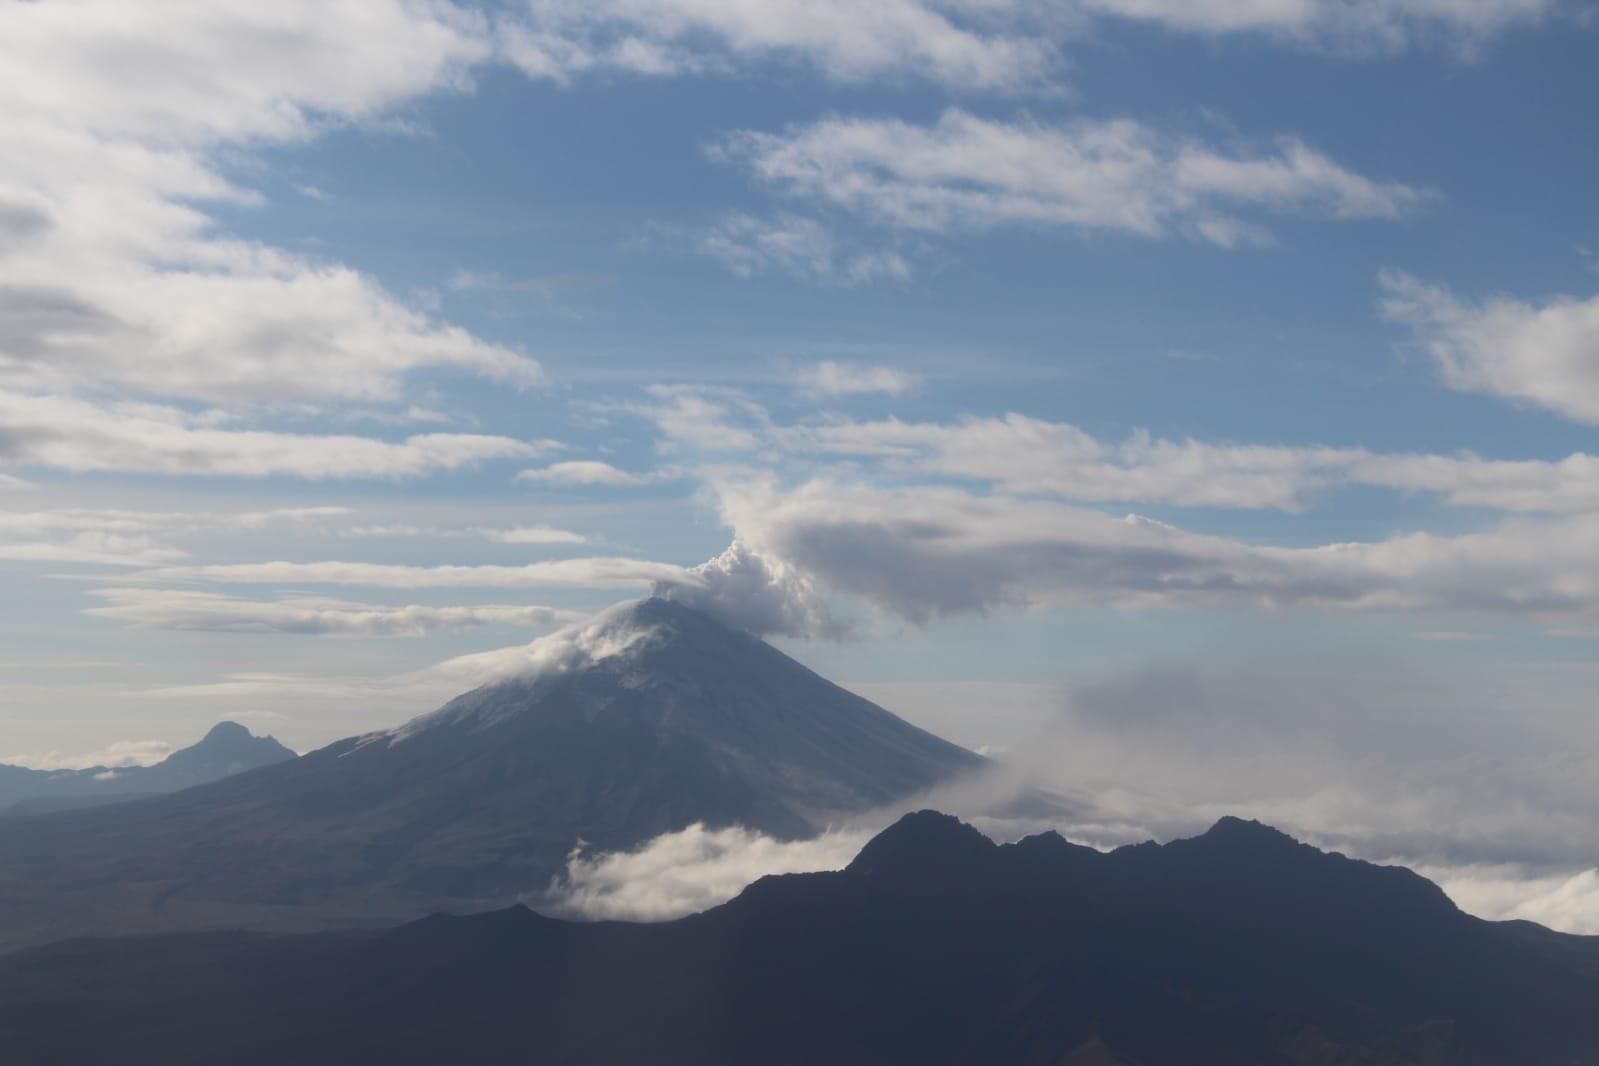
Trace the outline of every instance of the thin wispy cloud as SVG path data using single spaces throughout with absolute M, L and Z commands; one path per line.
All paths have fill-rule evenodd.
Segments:
M 794 380 L 803 392 L 824 397 L 879 394 L 897 396 L 913 391 L 923 384 L 921 376 L 910 371 L 888 366 L 824 361 L 795 371 Z
M 276 600 L 246 600 L 218 593 L 152 588 L 105 588 L 89 593 L 105 604 L 84 609 L 85 615 L 117 621 L 137 628 L 181 632 L 268 633 L 301 635 L 422 636 L 437 632 L 460 631 L 490 626 L 543 627 L 568 624 L 582 617 L 582 613 L 541 606 L 489 605 L 461 606 L 402 605 L 391 606 L 309 597 L 288 597 Z
M 997 121 L 952 108 L 928 125 L 891 118 L 830 118 L 779 133 L 745 131 L 728 137 L 714 149 L 716 156 L 745 167 L 757 179 L 785 196 L 855 213 L 868 222 L 895 229 L 942 234 L 1010 227 L 1054 227 L 1121 232 L 1148 238 L 1183 236 L 1230 248 L 1271 241 L 1270 219 L 1284 217 L 1337 221 L 1398 219 L 1417 209 L 1429 197 L 1425 189 L 1359 175 L 1294 137 L 1260 147 L 1233 149 L 1166 132 L 1133 119 L 1075 120 L 1053 124 L 1029 120 Z

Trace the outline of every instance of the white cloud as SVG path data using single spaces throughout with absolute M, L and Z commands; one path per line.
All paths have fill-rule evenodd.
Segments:
M 37 487 L 23 479 L 10 475 L 0 474 L 0 491 L 26 491 Z
M 1372 455 L 1354 464 L 1346 475 L 1349 481 L 1403 490 L 1440 493 L 1450 504 L 1526 513 L 1568 513 L 1599 512 L 1599 457 L 1578 452 L 1559 460 L 1491 460 L 1467 453 L 1454 456 L 1422 455 Z
M 34 396 L 0 390 L 0 462 L 18 466 L 43 466 L 77 472 L 108 471 L 178 475 L 285 476 L 314 479 L 407 477 L 468 466 L 495 459 L 532 457 L 549 450 L 549 442 L 527 442 L 499 436 L 441 433 L 415 435 L 397 443 L 353 435 L 320 435 L 223 428 L 216 412 L 195 414 L 176 407 L 151 404 L 105 403 L 63 396 Z
M 1531 25 L 1547 20 L 1563 8 L 1562 0 L 1080 0 L 1084 11 L 1155 23 L 1174 30 L 1216 35 L 1245 32 L 1264 33 L 1299 42 L 1343 49 L 1392 50 L 1420 40 L 1442 37 L 1468 47 L 1518 25 Z
M 160 568 L 140 575 L 146 579 L 162 581 L 180 580 L 246 584 L 325 584 L 405 589 L 440 588 L 623 588 L 647 586 L 656 581 L 683 580 L 688 570 L 671 564 L 616 557 L 597 557 L 545 561 L 517 566 L 495 565 L 454 565 L 422 566 L 339 561 L 242 563 Z
M 740 393 L 677 386 L 661 396 L 670 402 L 628 408 L 655 421 L 669 448 L 691 447 L 707 452 L 780 456 L 791 462 L 810 457 L 836 457 L 894 479 L 918 476 L 960 483 L 980 480 L 1018 496 L 1047 496 L 1070 500 L 1299 512 L 1311 506 L 1319 492 L 1351 484 L 1436 495 L 1450 505 L 1529 513 L 1567 514 L 1599 511 L 1599 458 L 1580 452 L 1555 460 L 1489 460 L 1468 452 L 1451 455 L 1373 452 L 1358 447 L 1257 445 L 1162 439 L 1140 430 L 1119 441 L 1104 441 L 1074 425 L 1012 413 L 997 417 L 970 417 L 954 422 L 856 421 L 834 415 L 792 425 L 776 424 L 765 409 Z M 801 383 L 816 380 L 833 389 L 899 386 L 914 381 L 886 368 L 828 367 L 798 374 Z
M 1410 327 L 1433 361 L 1444 382 L 1455 389 L 1524 402 L 1588 424 L 1599 424 L 1599 295 L 1585 300 L 1561 296 L 1536 305 L 1500 296 L 1475 305 L 1462 301 L 1446 289 L 1426 284 L 1404 273 L 1387 271 L 1380 278 L 1386 294 L 1382 306 L 1387 316 Z
M 586 543 L 588 539 L 585 535 L 573 531 L 542 525 L 536 526 L 499 529 L 484 529 L 480 531 L 482 536 L 497 543 L 524 545 L 554 545 L 569 544 L 573 545 Z
M 871 79 L 928 80 L 965 91 L 1029 88 L 1042 84 L 1056 64 L 1053 44 L 1030 31 L 1025 7 L 1001 4 L 981 8 L 922 0 L 768 0 L 759 4 L 721 0 L 591 0 L 581 5 L 552 0 L 525 0 L 521 18 L 502 27 L 502 54 L 529 75 L 564 83 L 589 72 L 622 71 L 643 76 L 668 76 L 770 66 L 774 62 L 799 62 L 836 81 L 855 82 Z
M 872 394 L 902 395 L 919 387 L 921 383 L 920 375 L 893 367 L 825 361 L 796 371 L 794 379 L 803 391 L 824 396 Z
M 1190 506 L 1299 510 L 1312 490 L 1339 478 L 1368 453 L 1353 449 L 1236 445 L 1158 439 L 1141 432 L 1119 442 L 1103 442 L 1070 423 L 1051 422 L 1012 413 L 999 418 L 970 418 L 957 423 L 914 423 L 894 419 L 872 422 L 829 421 L 788 431 L 784 439 L 793 448 L 878 460 L 891 470 L 987 481 L 1017 494 L 1054 496 L 1078 500 L 1165 503 Z
M 838 239 L 831 230 L 815 220 L 787 213 L 767 220 L 738 213 L 728 215 L 699 239 L 700 252 L 718 261 L 738 276 L 748 278 L 774 272 L 820 284 L 854 286 L 885 280 L 907 282 L 912 272 L 908 261 L 896 251 L 854 249 Z
M 573 853 L 563 877 L 539 903 L 555 911 L 596 920 L 661 921 L 696 913 L 729 900 L 752 882 L 766 875 L 840 869 L 848 864 L 872 835 L 863 829 L 830 831 L 807 841 L 781 841 L 738 826 L 711 830 L 697 823 L 682 830 L 663 834 L 637 850 L 589 855 Z
M 254 530 L 273 525 L 314 527 L 352 513 L 343 507 L 309 507 L 240 512 L 165 512 L 96 508 L 63 508 L 39 511 L 0 511 L 0 559 L 25 562 L 58 562 L 119 566 L 151 566 L 180 560 L 187 553 L 168 542 L 173 538 L 201 534 L 213 536 L 222 531 Z
M 1590 936 L 1599 934 L 1599 869 L 1588 869 L 1570 873 L 1545 874 L 1514 865 L 1477 865 L 1464 867 L 1423 868 L 1417 871 L 1439 884 L 1462 909 L 1490 920 L 1527 920 L 1565 932 Z
M 1022 225 L 1114 230 L 1154 238 L 1180 233 L 1229 247 L 1259 239 L 1265 231 L 1235 212 L 1342 220 L 1399 218 L 1425 199 L 1424 192 L 1399 183 L 1374 181 L 1351 171 L 1294 138 L 1282 138 L 1264 152 L 1226 151 L 1126 119 L 1077 121 L 1054 125 L 989 120 L 952 108 L 929 126 L 890 119 L 830 118 L 780 134 L 745 131 L 724 140 L 713 154 L 745 164 L 757 178 L 786 194 L 855 212 L 869 221 L 893 228 L 941 232 Z
M 84 609 L 84 614 L 116 620 L 140 628 L 156 630 L 317 635 L 419 636 L 442 631 L 456 631 L 491 626 L 546 626 L 566 624 L 582 617 L 580 613 L 539 606 L 489 605 L 462 606 L 378 605 L 309 597 L 292 597 L 270 601 L 249 601 L 221 594 L 182 590 L 141 588 L 104 588 L 89 593 L 109 605 Z
M 294 0 L 268 5 L 222 0 L 202 5 L 166 0 L 129 6 L 113 0 L 6 5 L 0 19 L 10 58 L 0 75 L 0 152 L 8 161 L 0 193 L 0 384 L 38 394 L 120 389 L 125 393 L 234 404 L 402 401 L 406 375 L 421 368 L 450 368 L 524 386 L 541 380 L 536 362 L 424 315 L 350 268 L 227 236 L 203 210 L 207 203 L 258 206 L 263 198 L 230 179 L 223 160 L 257 147 L 305 141 L 330 125 L 374 120 L 427 93 L 466 86 L 467 69 L 492 54 L 485 19 L 441 0 Z
M 525 469 L 517 474 L 515 480 L 566 486 L 634 487 L 646 484 L 650 480 L 650 476 L 630 473 L 605 462 L 593 460 L 570 460 L 556 463 L 546 467 Z

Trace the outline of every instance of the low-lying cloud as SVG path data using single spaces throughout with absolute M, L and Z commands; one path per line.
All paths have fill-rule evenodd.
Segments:
M 534 901 L 551 912 L 593 919 L 659 921 L 699 912 L 729 900 L 761 876 L 840 869 L 848 863 L 872 835 L 865 828 L 830 831 L 810 840 L 782 841 L 739 826 L 711 830 L 698 822 L 682 830 L 663 834 L 638 850 L 590 855 L 578 851 L 570 859 L 564 875 L 547 895 Z

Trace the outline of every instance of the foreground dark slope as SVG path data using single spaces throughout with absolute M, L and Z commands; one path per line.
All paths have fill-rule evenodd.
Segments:
M 244 726 L 231 722 L 219 722 L 196 744 L 179 750 L 155 765 L 110 768 L 101 766 L 82 769 L 50 771 L 0 764 L 0 816 L 14 816 L 93 806 L 148 795 L 174 792 L 255 768 L 293 759 L 296 753 L 270 737 L 254 737 Z
M 753 636 L 678 603 L 652 599 L 625 607 L 545 655 L 541 673 L 476 690 L 394 732 L 345 740 L 296 760 L 174 795 L 97 810 L 0 822 L 0 948 L 82 934 L 210 928 L 310 929 L 402 921 L 439 909 L 484 909 L 545 889 L 580 838 L 596 849 L 625 848 L 692 823 L 741 824 L 788 838 L 810 834 L 816 819 L 893 802 L 982 765 L 980 759 L 833 685 Z
M 1001 848 L 948 817 L 923 811 L 878 836 L 844 872 L 763 879 L 729 904 L 695 917 L 659 926 L 560 923 L 520 908 L 464 918 L 433 917 L 391 932 L 267 938 L 225 934 L 65 944 L 0 958 L 0 1062 L 22 1064 L 95 1064 L 478 1063 L 1045 1064 L 1168 1066 L 1304 1064 L 1432 1064 L 1443 1066 L 1564 1066 L 1599 1062 L 1599 949 L 1591 940 L 1467 917 L 1422 877 L 1317 852 L 1263 826 L 1226 819 L 1201 838 L 1100 854 L 1046 835 Z

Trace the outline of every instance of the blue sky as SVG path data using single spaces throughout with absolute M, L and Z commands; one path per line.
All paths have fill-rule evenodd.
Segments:
M 1402 769 L 1448 806 L 1490 810 L 1599 738 L 1587 715 L 1599 618 L 1599 212 L 1594 9 L 1574 0 L 1062 0 L 509 2 L 484 8 L 435 0 L 120 5 L 99 0 L 49 0 L 0 10 L 0 36 L 23 43 L 0 83 L 0 547 L 0 757 L 48 766 L 165 749 L 233 716 L 304 749 L 418 713 L 481 678 L 482 657 L 662 581 L 690 589 L 821 670 L 970 745 L 1013 751 L 1041 728 L 1101 754 L 1129 744 L 1189 759 L 1196 727 L 1246 738 L 1252 765 L 1286 757 L 1339 796 L 1367 790 L 1370 758 L 1412 751 Z M 1224 760 L 1163 803 L 1257 805 L 1310 829 L 1359 835 L 1347 805 L 1305 810 Z M 1251 678 L 1262 718 L 1172 720 L 1170 688 L 1132 682 L 1177 671 L 1210 693 Z M 1294 696 L 1330 671 L 1361 682 L 1348 725 Z M 1411 741 L 1439 731 L 1484 738 L 1446 766 Z M 1465 793 L 1464 760 L 1490 760 L 1505 789 Z M 1593 801 L 1544 788 L 1538 811 L 1573 818 Z

